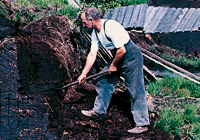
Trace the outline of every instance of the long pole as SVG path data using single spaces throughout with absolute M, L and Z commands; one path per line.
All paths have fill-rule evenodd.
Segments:
M 188 71 L 181 68 L 176 65 L 171 63 L 156 55 L 148 51 L 143 48 L 140 47 L 140 48 L 142 52 L 147 54 L 152 57 L 157 59 L 161 62 L 166 64 L 182 72 L 188 75 L 189 76 L 190 76 L 200 81 L 200 77 L 196 75 L 191 73 Z

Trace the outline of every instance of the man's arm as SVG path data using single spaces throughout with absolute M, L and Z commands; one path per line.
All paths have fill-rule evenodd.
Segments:
M 78 79 L 79 83 L 81 83 L 81 81 L 85 78 L 87 74 L 90 70 L 94 63 L 96 59 L 97 53 L 97 51 L 90 51 L 87 57 L 85 66 L 81 74 Z
M 113 72 L 117 71 L 117 66 L 120 61 L 120 59 L 121 61 L 123 57 L 126 52 L 126 50 L 125 46 L 121 46 L 123 47 L 118 48 L 115 56 L 114 59 L 111 64 L 109 68 L 109 75 L 112 71 Z

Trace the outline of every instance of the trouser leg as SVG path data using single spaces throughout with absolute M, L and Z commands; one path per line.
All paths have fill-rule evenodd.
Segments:
M 130 95 L 131 95 L 131 111 L 133 115 L 136 126 L 140 126 L 149 125 L 148 107 L 147 103 L 146 96 L 144 88 L 143 77 L 140 76 L 142 75 L 137 74 L 136 76 L 133 71 L 132 75 L 130 72 L 128 75 L 125 72 L 124 76 L 126 80 L 127 87 Z M 137 69 L 134 70 L 137 71 Z M 134 77 L 136 78 L 131 78 Z
M 112 95 L 114 91 L 114 87 L 115 83 L 119 80 L 119 75 L 107 74 L 108 75 L 101 76 L 97 78 L 96 88 L 97 96 L 94 103 L 94 107 L 93 110 L 98 113 L 101 114 L 105 114 L 107 113 L 107 109 L 109 105 Z M 106 70 L 110 67 L 106 66 L 102 71 Z
M 146 98 L 145 90 L 144 86 L 143 67 L 143 59 L 141 53 L 136 47 L 136 46 L 129 44 L 131 46 L 126 46 L 127 52 L 125 58 L 125 62 L 122 67 L 123 69 L 123 76 L 125 79 L 126 83 L 129 93 L 131 96 L 131 111 L 133 115 L 136 126 L 140 126 L 149 125 L 148 106 Z M 131 52 L 133 47 L 135 47 L 134 52 Z

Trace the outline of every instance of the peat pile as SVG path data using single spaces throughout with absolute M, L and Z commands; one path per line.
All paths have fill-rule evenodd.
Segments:
M 32 90 L 29 86 L 37 87 L 36 83 L 44 85 L 52 84 L 56 84 L 53 86 L 62 86 L 57 84 L 60 83 L 61 84 L 70 82 L 76 77 L 79 71 L 80 60 L 78 56 L 72 46 L 70 37 L 72 33 L 72 29 L 69 24 L 65 17 L 55 16 L 51 16 L 34 22 L 29 24 L 21 30 L 19 38 L 17 38 L 18 54 L 18 67 L 21 78 L 22 85 L 25 90 Z M 47 91 L 48 86 L 47 89 L 42 89 Z

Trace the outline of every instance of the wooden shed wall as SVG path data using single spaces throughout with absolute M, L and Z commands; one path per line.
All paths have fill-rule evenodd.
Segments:
M 110 9 L 106 11 L 103 17 L 109 19 L 113 19 L 119 22 L 128 30 L 134 29 L 138 30 L 142 30 L 146 33 L 150 33 L 175 32 L 194 31 L 198 31 L 200 27 L 200 8 L 175 8 L 163 7 L 159 6 L 157 7 L 149 6 L 146 4 L 142 4 L 138 5 L 134 5 L 122 7 L 119 7 L 114 9 Z

